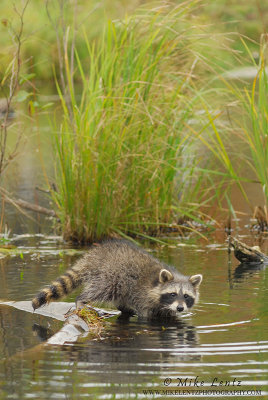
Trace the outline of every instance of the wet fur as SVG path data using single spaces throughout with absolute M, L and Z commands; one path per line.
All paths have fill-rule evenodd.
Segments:
M 88 302 L 112 302 L 122 313 L 131 315 L 136 314 L 141 317 L 173 316 L 179 314 L 178 308 L 184 307 L 184 311 L 191 308 L 198 299 L 198 287 L 202 279 L 202 275 L 196 275 L 189 277 L 183 275 L 173 268 L 163 263 L 130 242 L 123 240 L 109 240 L 96 245 L 92 245 L 88 252 L 70 269 L 58 278 L 47 288 L 40 291 L 32 301 L 33 308 L 36 309 L 45 304 L 58 299 L 72 292 L 76 287 L 83 285 L 82 293 L 77 299 L 77 308 Z M 187 293 L 191 300 L 188 307 L 186 297 Z M 173 296 L 169 297 L 172 292 Z

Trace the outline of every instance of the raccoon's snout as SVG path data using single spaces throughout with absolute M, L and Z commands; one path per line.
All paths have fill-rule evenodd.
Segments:
M 178 306 L 177 309 L 178 312 L 182 312 L 184 309 L 184 307 L 182 306 Z

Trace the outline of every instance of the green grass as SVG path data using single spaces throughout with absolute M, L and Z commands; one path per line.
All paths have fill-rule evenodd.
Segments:
M 190 86 L 190 72 L 195 56 L 190 50 L 186 19 L 195 3 L 190 1 L 182 6 L 170 9 L 164 7 L 141 13 L 122 22 L 110 23 L 97 47 L 85 40 L 90 60 L 87 70 L 83 67 L 76 52 L 77 72 L 83 83 L 82 99 L 77 101 L 67 56 L 65 59 L 65 68 L 69 85 L 69 102 L 63 95 L 58 85 L 64 115 L 56 145 L 58 162 L 56 182 L 57 190 L 53 195 L 65 238 L 81 242 L 97 240 L 114 234 L 127 235 L 157 235 L 164 228 L 178 225 L 179 217 L 196 218 L 202 205 L 202 177 L 208 173 L 197 169 L 201 159 L 194 144 L 192 135 L 187 126 L 195 116 L 197 126 L 200 119 L 193 113 L 199 97 Z
M 268 86 L 267 66 L 268 46 L 268 37 L 265 33 L 261 39 L 259 51 L 260 57 L 259 65 L 257 65 L 247 44 L 242 40 L 244 47 L 248 53 L 251 60 L 256 69 L 256 75 L 252 83 L 248 82 L 232 81 L 225 79 L 224 75 L 218 76 L 221 83 L 219 93 L 226 93 L 230 106 L 230 112 L 222 116 L 224 107 L 223 101 L 218 115 L 212 113 L 204 96 L 199 97 L 206 112 L 209 123 L 199 132 L 192 131 L 209 152 L 210 168 L 214 167 L 218 174 L 223 173 L 227 179 L 223 179 L 223 186 L 219 185 L 218 200 L 226 198 L 231 212 L 232 208 L 229 197 L 231 185 L 236 184 L 240 189 L 242 194 L 252 209 L 260 204 L 254 204 L 254 198 L 248 198 L 247 184 L 250 182 L 262 187 L 263 195 L 263 204 L 267 206 L 268 198 Z M 219 87 L 215 78 L 214 83 Z M 208 187 L 207 182 L 203 184 Z
M 76 42 L 82 62 L 87 62 L 87 54 L 84 44 L 83 36 L 79 34 L 82 26 L 84 27 L 90 40 L 101 37 L 102 32 L 108 18 L 115 20 L 124 18 L 125 14 L 132 15 L 143 2 L 139 0 L 128 1 L 120 0 L 105 0 L 101 1 L 95 0 L 77 0 L 76 10 L 74 0 L 48 0 L 48 8 L 52 18 L 52 23 L 57 26 L 59 35 L 69 26 L 74 27 L 76 18 L 77 25 L 76 30 Z M 24 20 L 25 24 L 24 29 L 25 33 L 22 51 L 22 58 L 25 73 L 35 74 L 37 80 L 53 80 L 52 64 L 58 66 L 58 58 L 56 34 L 55 30 L 48 17 L 45 5 L 47 1 L 35 0 L 29 2 Z M 224 32 L 232 32 L 237 31 L 255 41 L 252 45 L 255 49 L 261 33 L 267 30 L 267 23 L 268 7 L 260 2 L 254 2 L 247 0 L 240 3 L 234 0 L 219 0 L 208 2 L 200 1 L 194 16 L 198 16 L 199 24 L 210 25 L 211 31 L 217 34 Z M 1 22 L 0 27 L 0 53 L 1 57 L 0 76 L 6 70 L 13 52 L 13 44 L 9 34 L 16 30 L 19 23 L 18 13 L 14 11 L 14 4 L 19 12 L 25 0 L 18 2 L 12 2 L 8 0 L 1 0 L 0 5 Z M 241 50 L 240 42 L 238 36 L 232 36 L 233 46 Z M 151 4 L 147 2 L 147 7 L 153 8 L 157 3 Z M 174 6 L 181 4 L 180 0 L 174 0 Z M 230 56 L 230 62 L 234 62 L 234 58 Z M 62 2 L 63 8 L 59 7 Z
M 262 186 L 265 204 L 268 205 L 268 76 L 267 71 L 268 49 L 268 35 L 264 34 L 261 39 L 260 48 L 260 60 L 258 66 L 253 62 L 257 68 L 257 73 L 250 90 L 246 88 L 242 90 L 235 90 L 234 93 L 240 101 L 245 117 L 242 124 L 239 124 L 241 128 L 241 135 L 242 139 L 246 144 L 251 156 L 248 160 L 248 164 L 253 171 L 257 179 L 258 183 Z
M 106 0 L 100 2 L 96 0 L 78 0 L 76 10 L 74 0 L 48 0 L 48 8 L 52 22 L 48 17 L 46 6 L 46 1 L 40 0 L 30 0 L 24 18 L 24 40 L 22 48 L 22 60 L 25 73 L 34 73 L 37 81 L 40 79 L 53 81 L 53 65 L 57 67 L 59 62 L 58 56 L 55 26 L 57 27 L 59 36 L 69 27 L 74 27 L 76 18 L 77 44 L 81 57 L 86 56 L 86 51 L 84 51 L 84 42 L 82 36 L 78 34 L 83 24 L 88 34 L 92 39 L 100 36 L 108 14 L 112 18 L 122 18 L 126 12 L 132 12 L 138 5 L 135 1 L 126 3 L 121 0 L 114 0 L 113 2 Z M 0 71 L 0 79 L 2 73 L 7 69 L 14 51 L 14 46 L 11 37 L 17 30 L 20 23 L 19 14 L 26 0 L 11 2 L 8 0 L 1 0 L 0 5 L 0 13 L 1 17 L 0 26 L 0 54 L 1 58 Z M 69 38 L 71 43 L 72 37 Z
M 32 78 L 35 87 L 35 78 L 50 79 L 53 68 L 61 101 L 60 122 L 57 126 L 56 145 L 57 156 L 56 177 L 56 191 L 52 191 L 53 200 L 65 238 L 81 242 L 97 240 L 113 234 L 155 236 L 171 227 L 180 229 L 179 223 L 191 218 L 201 223 L 202 217 L 215 201 L 227 198 L 230 185 L 237 182 L 246 199 L 244 166 L 250 165 L 254 171 L 267 199 L 267 77 L 264 66 L 266 45 L 263 41 L 259 71 L 251 90 L 239 88 L 229 82 L 217 79 L 224 68 L 230 68 L 235 57 L 227 48 L 230 37 L 218 34 L 225 26 L 206 26 L 212 16 L 219 22 L 218 6 L 225 9 L 224 19 L 229 23 L 235 19 L 234 11 L 224 7 L 233 0 L 221 0 L 217 7 L 196 0 L 171 4 L 163 3 L 146 4 L 143 8 L 135 9 L 134 3 L 115 2 L 122 6 L 118 12 L 110 1 L 105 3 L 78 1 L 78 14 L 73 19 L 73 8 L 67 6 L 76 2 L 66 2 L 62 11 L 53 8 L 54 1 L 49 2 L 51 20 L 57 28 L 63 54 L 64 67 L 60 72 L 56 34 L 40 1 L 29 3 L 24 23 L 26 35 L 22 46 L 24 53 L 22 60 L 30 56 L 28 64 L 23 64 L 17 101 L 27 101 L 30 109 L 34 103 L 26 96 L 35 95 L 33 87 L 30 93 L 25 92 L 23 84 Z M 9 48 L 7 37 L 19 21 L 13 20 L 8 1 L 4 0 L 0 6 L 3 16 L 0 39 L 2 59 L 0 76 L 4 76 L 4 66 L 9 64 L 14 45 Z M 224 92 L 240 103 L 238 111 L 244 114 L 244 120 L 233 120 L 234 131 L 214 108 L 224 109 Z M 249 158 L 243 157 L 243 168 L 238 171 L 230 145 L 232 138 L 229 134 L 235 135 L 246 144 Z M 131 16 L 107 22 L 106 13 L 113 18 L 121 17 L 127 9 Z M 84 20 L 85 9 L 89 10 L 89 16 Z M 75 18 L 79 23 L 79 29 L 75 30 Z M 252 54 L 245 43 L 245 53 Z M 62 85 L 61 72 L 64 77 L 66 86 Z M 72 46 L 75 31 L 75 53 Z M 71 60 L 73 53 L 75 57 L 74 68 Z M 248 4 L 247 10 L 252 11 L 252 5 Z M 5 17 L 13 23 L 6 23 Z

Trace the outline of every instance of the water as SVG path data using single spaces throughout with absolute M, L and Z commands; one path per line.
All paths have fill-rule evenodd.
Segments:
M 208 246 L 204 243 L 195 243 L 185 240 L 183 247 L 180 240 L 177 245 L 167 248 L 157 248 L 151 249 L 157 257 L 176 266 L 183 274 L 202 273 L 204 277 L 200 291 L 200 301 L 191 314 L 186 315 L 176 323 L 156 323 L 140 322 L 135 316 L 128 322 L 113 321 L 102 340 L 82 339 L 74 345 L 54 346 L 44 346 L 43 342 L 60 329 L 63 323 L 0 305 L 0 399 L 81 399 L 139 399 L 192 397 L 213 398 L 263 398 L 268 395 L 268 292 L 267 271 L 265 267 L 241 267 L 233 255 L 229 256 L 225 245 Z M 19 239 L 16 243 L 24 254 L 0 260 L 0 298 L 7 300 L 30 300 L 40 287 L 52 280 L 74 262 L 78 255 L 72 256 L 63 252 L 63 244 L 40 235 L 40 237 Z M 267 239 L 262 246 L 267 253 Z
M 190 241 L 178 239 L 173 247 L 152 249 L 155 255 L 164 261 L 174 265 L 184 274 L 202 273 L 204 277 L 201 287 L 200 301 L 191 314 L 185 316 L 175 324 L 141 322 L 133 317 L 127 324 L 116 320 L 112 323 L 104 339 L 100 341 L 89 338 L 81 340 L 76 345 L 54 346 L 45 346 L 44 342 L 61 328 L 62 322 L 17 310 L 6 306 L 0 306 L 0 399 L 109 399 L 139 399 L 191 397 L 211 398 L 264 398 L 268 393 L 268 307 L 267 271 L 265 267 L 241 267 L 233 255 L 229 256 L 224 241 L 224 234 L 217 233 L 207 241 Z M 40 235 L 31 237 L 26 236 L 13 241 L 22 252 L 18 255 L 0 260 L 0 300 L 30 300 L 43 285 L 49 283 L 73 263 L 78 256 L 64 252 L 64 244 L 58 239 Z M 18 158 L 11 165 L 5 177 L 5 185 L 17 197 L 50 208 L 49 198 L 34 187 L 45 187 L 44 170 L 49 182 L 53 176 L 54 162 L 51 147 L 51 137 L 56 134 L 45 122 L 41 123 L 40 131 L 33 131 L 31 120 L 26 128 L 28 138 Z M 52 223 L 33 213 L 28 213 L 35 220 L 29 220 L 6 203 L 5 208 L 9 230 L 13 233 L 43 233 L 51 230 Z M 262 198 L 255 185 L 248 184 L 247 191 L 254 204 L 262 204 Z M 236 209 L 249 213 L 249 205 L 235 192 L 233 200 Z M 267 238 L 262 245 L 262 250 L 268 254 L 268 243 Z M 243 241 L 253 244 L 248 236 Z M 40 147 L 43 154 L 40 162 Z M 74 295 L 66 300 L 73 301 Z

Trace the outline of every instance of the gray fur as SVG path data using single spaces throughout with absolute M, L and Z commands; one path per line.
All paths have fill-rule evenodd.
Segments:
M 77 307 L 79 308 L 89 302 L 112 302 L 122 313 L 135 314 L 141 317 L 151 318 L 152 317 L 175 315 L 179 313 L 177 309 L 180 305 L 184 304 L 184 309 L 188 309 L 185 304 L 184 293 L 188 293 L 196 302 L 198 298 L 198 287 L 202 279 L 201 274 L 190 278 L 181 274 L 173 268 L 161 262 L 145 251 L 126 240 L 118 240 L 114 239 L 91 246 L 89 250 L 69 271 L 78 276 L 83 288 L 81 295 L 77 299 Z M 174 304 L 161 304 L 160 301 L 161 294 L 176 292 L 176 298 Z M 53 301 L 53 296 L 49 299 Z

